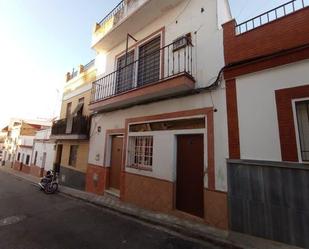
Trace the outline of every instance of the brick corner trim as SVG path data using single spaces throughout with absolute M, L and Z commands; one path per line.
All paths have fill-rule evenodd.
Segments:
M 305 85 L 296 87 L 281 89 L 275 91 L 277 110 L 278 121 L 281 152 L 282 160 L 287 161 L 298 162 L 299 160 L 298 156 L 295 129 L 293 112 L 292 99 L 304 98 L 309 97 L 309 84 Z
M 239 134 L 238 113 L 237 102 L 236 81 L 235 79 L 231 79 L 226 81 L 226 97 L 227 109 L 228 131 L 228 138 L 229 154 L 229 158 L 232 159 L 240 159 L 240 149 Z

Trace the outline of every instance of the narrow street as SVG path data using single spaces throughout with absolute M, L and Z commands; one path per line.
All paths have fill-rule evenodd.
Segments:
M 152 226 L 89 204 L 81 201 L 65 197 L 59 194 L 53 195 L 46 195 L 28 182 L 18 179 L 11 175 L 0 171 L 0 249 L 81 249 L 102 248 L 106 249 L 127 248 L 131 249 L 136 248 L 181 249 L 214 249 L 218 247 L 197 242 L 173 234 Z

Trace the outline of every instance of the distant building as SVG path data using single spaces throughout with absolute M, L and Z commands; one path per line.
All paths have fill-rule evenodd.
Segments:
M 23 170 L 28 173 L 30 169 L 30 164 L 32 151 L 33 141 L 36 131 L 46 127 L 50 127 L 51 123 L 47 121 L 21 119 L 17 118 L 10 119 L 10 121 L 8 126 L 3 129 L 6 133 L 6 138 L 4 143 L 3 156 L 3 160 L 5 164 L 12 166 L 18 170 Z M 24 164 L 24 169 L 21 168 Z

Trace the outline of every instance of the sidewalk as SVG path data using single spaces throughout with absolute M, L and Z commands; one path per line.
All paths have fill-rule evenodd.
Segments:
M 215 245 L 222 246 L 223 248 L 270 249 L 297 249 L 298 247 L 289 246 L 284 244 L 242 234 L 228 231 L 225 231 L 211 227 L 204 224 L 193 222 L 175 217 L 170 215 L 149 211 L 121 201 L 113 197 L 107 196 L 101 196 L 63 186 L 59 186 L 59 193 L 76 198 L 117 212 L 155 225 L 161 226 L 168 229 L 193 238 L 207 241 Z M 0 170 L 15 176 L 16 177 L 30 182 L 36 185 L 39 181 L 39 178 L 13 169 L 9 167 L 0 166 Z

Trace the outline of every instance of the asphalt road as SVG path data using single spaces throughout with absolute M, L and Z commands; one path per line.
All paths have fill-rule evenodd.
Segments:
M 25 181 L 18 179 L 11 175 L 0 171 L 0 249 L 90 249 L 94 248 L 105 249 L 131 249 L 135 248 L 164 249 L 217 249 L 218 247 L 197 241 L 192 240 L 188 238 L 184 238 L 179 235 L 165 230 L 116 213 L 87 203 L 58 194 L 52 195 L 47 195 L 40 191 L 36 187 Z

